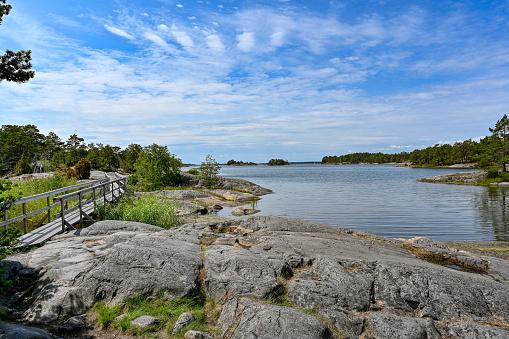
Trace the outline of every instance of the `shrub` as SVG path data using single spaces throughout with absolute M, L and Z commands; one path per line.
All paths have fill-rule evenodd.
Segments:
M 189 169 L 191 170 L 187 171 L 187 173 L 194 175 L 198 175 L 199 173 L 198 169 Z
M 78 179 L 89 179 L 90 177 L 91 167 L 91 163 L 87 159 L 83 158 L 74 166 L 74 171 Z
M 489 168 L 488 169 L 485 175 L 486 180 L 487 179 L 495 179 L 500 177 L 500 174 L 499 169 L 497 166 L 493 166 Z
M 218 185 L 220 181 L 218 174 L 221 167 L 209 153 L 206 158 L 205 162 L 202 163 L 198 170 L 199 174 L 198 177 L 201 181 L 202 184 L 208 188 Z
M 14 171 L 15 175 L 19 175 L 31 173 L 32 170 L 30 166 L 30 160 L 26 154 L 24 152 L 22 156 L 16 165 Z
M 77 177 L 76 176 L 76 174 L 73 169 L 68 168 L 66 165 L 62 164 L 55 168 L 55 171 L 60 175 L 64 176 L 69 179 Z

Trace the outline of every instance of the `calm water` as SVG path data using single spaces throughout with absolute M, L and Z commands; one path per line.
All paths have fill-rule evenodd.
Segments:
M 424 183 L 415 181 L 420 178 L 463 171 L 452 169 L 419 169 L 400 167 L 389 165 L 353 165 L 333 166 L 311 165 L 296 165 L 275 167 L 262 166 L 222 167 L 221 176 L 245 179 L 273 190 L 275 194 L 265 195 L 254 207 L 261 210 L 260 215 L 278 215 L 312 220 L 343 228 L 373 232 L 383 236 L 408 238 L 418 236 L 424 236 L 443 241 L 463 240 L 476 241 L 509 241 L 509 189 Z M 224 215 L 230 214 L 231 207 L 220 212 Z

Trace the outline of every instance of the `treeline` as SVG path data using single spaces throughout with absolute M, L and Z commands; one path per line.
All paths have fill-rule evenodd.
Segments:
M 461 142 L 457 142 L 452 145 L 448 144 L 441 145 L 437 144 L 420 150 L 417 149 L 411 152 L 403 152 L 395 154 L 373 153 L 355 153 L 338 156 L 325 156 L 322 160 L 322 164 L 335 164 L 348 163 L 353 164 L 366 163 L 370 164 L 375 163 L 410 163 L 415 166 L 448 166 L 456 164 L 475 163 L 478 168 L 484 168 L 496 165 L 502 165 L 504 172 L 506 169 L 506 165 L 509 161 L 509 120 L 505 114 L 502 119 L 497 122 L 494 128 L 489 128 L 492 135 L 486 137 L 477 142 L 471 139 Z
M 143 147 L 134 143 L 129 145 L 124 149 L 117 146 L 90 143 L 86 144 L 84 139 L 74 134 L 64 141 L 59 136 L 52 132 L 47 135 L 42 134 L 35 125 L 20 126 L 16 125 L 3 125 L 0 130 L 0 175 L 18 175 L 27 173 L 51 171 L 57 169 L 61 171 L 76 165 L 82 159 L 89 163 L 91 169 L 110 171 L 122 170 L 131 173 L 137 173 L 129 178 L 131 183 L 147 190 L 159 187 L 180 185 L 181 179 L 179 171 L 182 166 L 181 160 L 169 152 L 166 146 L 162 146 L 155 144 Z
M 257 164 L 253 162 L 249 162 L 237 161 L 232 159 L 227 162 L 228 167 L 229 166 L 242 166 L 253 165 L 257 165 Z
M 267 165 L 270 166 L 279 166 L 290 165 L 288 161 L 287 160 L 279 159 L 270 159 Z

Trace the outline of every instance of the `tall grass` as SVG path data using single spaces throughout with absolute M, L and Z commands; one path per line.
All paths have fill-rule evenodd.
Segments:
M 114 205 L 99 205 L 97 209 L 100 220 L 119 220 L 140 222 L 157 226 L 167 229 L 179 225 L 179 218 L 176 211 L 176 201 L 172 199 L 151 195 L 136 198 L 127 196 L 118 203 Z
M 61 188 L 76 185 L 78 180 L 74 178 L 69 179 L 60 175 L 56 175 L 52 177 L 34 180 L 29 180 L 17 182 L 12 185 L 11 193 L 18 198 L 30 196 L 47 192 Z M 38 210 L 47 206 L 47 202 L 46 198 L 45 198 L 26 203 L 27 213 Z M 29 231 L 33 229 L 36 224 L 43 218 L 46 212 L 42 212 L 27 219 L 28 229 Z M 14 205 L 8 212 L 8 217 L 11 219 L 23 214 L 23 209 L 22 205 Z M 23 226 L 23 220 L 8 225 L 19 228 Z M 52 209 L 52 215 L 60 211 L 58 210 Z M 0 220 L 3 220 L 3 216 L 0 216 Z

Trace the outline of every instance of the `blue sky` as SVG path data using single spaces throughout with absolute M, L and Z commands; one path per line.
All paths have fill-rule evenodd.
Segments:
M 9 0 L 13 8 L 0 27 L 0 49 L 31 49 L 36 77 L 27 84 L 0 83 L 0 124 L 36 124 L 45 135 L 52 130 L 64 140 L 74 132 L 89 142 L 126 146 L 131 143 L 165 145 L 185 162 L 201 162 L 209 152 L 218 161 L 236 160 L 265 162 L 272 158 L 300 161 L 320 160 L 324 156 L 366 151 L 392 153 L 426 147 L 439 143 L 483 137 L 509 109 L 509 1 L 304 1 L 286 0 L 258 1 L 88 0 Z

